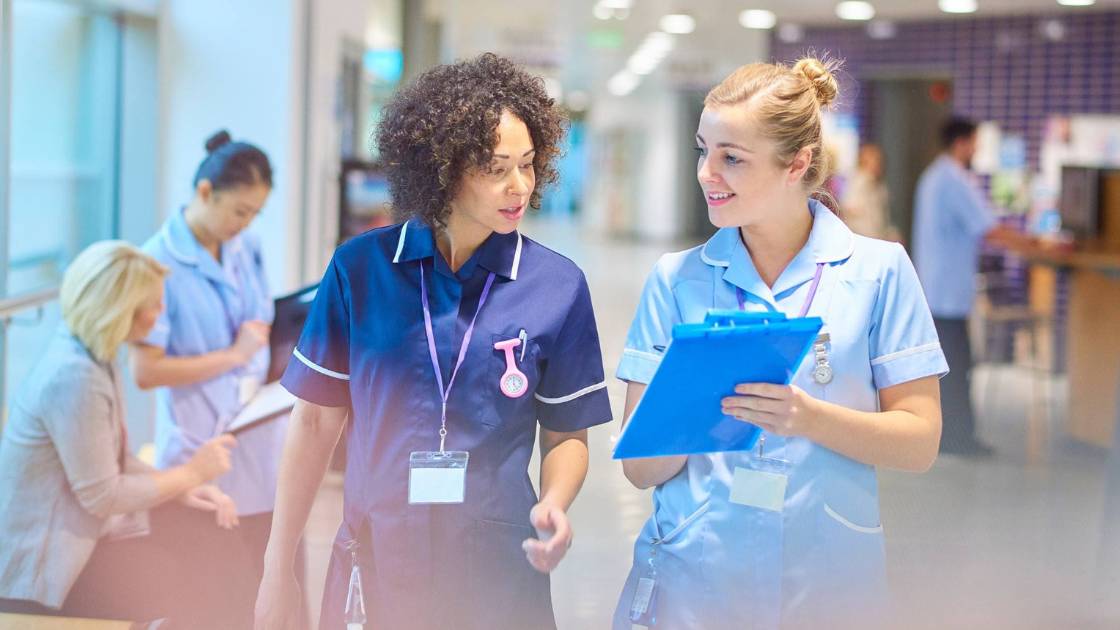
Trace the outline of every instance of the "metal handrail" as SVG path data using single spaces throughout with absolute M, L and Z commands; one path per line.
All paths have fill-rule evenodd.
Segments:
M 48 289 L 26 293 L 13 297 L 0 300 L 0 322 L 5 324 L 11 321 L 14 315 L 27 310 L 40 309 L 45 305 L 58 299 L 59 293 L 59 287 L 55 287 Z
M 47 289 L 25 293 L 10 298 L 0 299 L 0 430 L 6 424 L 8 403 L 6 398 L 7 392 L 6 357 L 6 333 L 9 325 L 13 323 L 17 314 L 25 311 L 34 310 L 38 312 L 37 319 L 42 317 L 46 305 L 58 299 L 59 295 L 59 287 L 54 287 Z

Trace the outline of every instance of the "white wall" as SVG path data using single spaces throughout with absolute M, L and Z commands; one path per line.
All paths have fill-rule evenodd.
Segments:
M 590 112 L 589 127 L 594 136 L 593 163 L 589 177 L 585 221 L 589 227 L 633 235 L 652 240 L 666 240 L 678 235 L 684 223 L 677 207 L 678 190 L 681 183 L 675 175 L 679 170 L 679 156 L 690 148 L 679 146 L 681 117 L 679 113 L 680 103 L 673 93 L 660 86 L 646 85 L 625 98 L 601 97 Z M 626 143 L 622 150 L 628 158 L 622 171 L 612 171 L 609 164 L 595 163 L 608 149 L 606 143 Z M 608 213 L 621 213 L 622 216 L 608 216 Z
M 367 26 L 372 18 L 369 0 L 333 0 L 329 2 L 317 2 L 311 21 L 309 56 L 309 96 L 306 109 L 307 132 L 306 235 L 302 242 L 304 263 L 301 272 L 304 281 L 315 281 L 319 279 L 333 251 L 338 231 L 340 146 L 342 123 L 338 117 L 343 53 L 348 41 L 353 46 L 361 47 L 367 36 Z M 395 18 L 390 15 L 381 19 L 389 21 Z
M 745 30 L 735 23 L 720 23 L 707 33 L 696 33 L 678 41 L 677 49 L 630 94 L 624 97 L 611 96 L 601 84 L 594 95 L 588 119 L 593 159 L 588 175 L 586 223 L 588 227 L 658 241 L 674 240 L 689 231 L 693 208 L 684 202 L 697 185 L 691 169 L 696 157 L 690 139 L 698 122 L 687 105 L 688 91 L 704 93 L 741 65 L 766 59 L 769 53 L 767 32 Z M 621 173 L 600 161 L 610 143 L 617 144 L 619 136 L 626 137 L 627 165 Z M 616 61 L 614 66 L 603 68 L 610 74 L 622 68 L 625 61 Z M 620 205 L 618 198 L 620 186 L 626 198 Z M 621 205 L 629 206 L 622 212 L 616 210 Z M 619 213 L 625 218 L 620 226 Z
M 161 166 L 159 196 L 161 217 L 191 199 L 191 180 L 204 154 L 203 144 L 209 133 L 227 127 L 235 138 L 255 143 L 268 153 L 275 170 L 275 190 L 253 228 L 266 242 L 265 261 L 274 293 L 284 292 L 319 278 L 334 249 L 338 226 L 340 143 L 339 96 L 343 54 L 347 48 L 360 52 L 371 37 L 376 45 L 384 45 L 399 30 L 400 12 L 393 0 L 241 0 L 233 4 L 211 0 L 167 0 L 160 11 Z
M 268 154 L 274 169 L 274 191 L 253 227 L 265 244 L 265 264 L 273 292 L 280 293 L 296 287 L 300 278 L 303 138 L 304 111 L 302 78 L 303 42 L 302 13 L 305 4 L 298 0 L 168 0 L 161 5 L 159 23 L 160 126 L 158 196 L 160 217 L 191 200 L 193 176 L 205 155 L 204 140 L 217 129 L 227 128 L 236 139 L 253 142 Z

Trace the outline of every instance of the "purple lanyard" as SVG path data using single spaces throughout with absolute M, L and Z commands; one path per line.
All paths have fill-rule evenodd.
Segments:
M 806 299 L 797 317 L 801 318 L 806 316 L 815 297 L 822 275 L 825 263 L 817 263 L 815 273 Z M 736 286 L 737 301 L 738 299 L 739 310 L 745 310 L 746 302 L 745 292 L 740 288 Z
M 446 388 L 444 387 L 435 340 L 423 262 L 421 260 L 420 267 L 421 291 L 422 303 L 425 321 L 425 329 L 430 356 L 435 375 L 441 394 L 442 405 L 441 409 L 440 452 L 445 452 L 447 405 L 450 393 L 459 370 L 464 362 L 477 319 L 488 296 L 495 278 L 495 274 L 491 272 L 488 276 L 482 292 L 474 315 L 465 333 L 454 369 Z

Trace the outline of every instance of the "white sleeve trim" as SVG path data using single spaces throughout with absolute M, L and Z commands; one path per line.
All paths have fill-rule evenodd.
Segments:
M 298 349 L 293 349 L 293 355 L 308 367 L 313 370 L 324 375 L 332 377 L 341 380 L 346 381 L 350 381 L 350 376 L 347 374 L 336 372 L 322 367 L 312 362 L 300 353 Z
M 871 366 L 877 366 L 897 359 L 934 350 L 941 348 L 939 342 L 932 342 L 923 345 L 892 353 L 875 358 L 871 360 Z
M 876 527 L 867 527 L 858 525 L 850 521 L 839 514 L 825 502 L 824 507 L 825 513 L 843 526 L 860 533 L 867 534 L 877 534 L 882 532 L 883 528 L 881 524 Z
M 608 385 L 604 381 L 597 384 L 592 385 L 569 395 L 557 398 L 550 398 L 544 397 L 538 394 L 534 394 L 535 398 L 541 402 L 548 404 L 559 404 L 571 401 L 598 390 L 603 389 Z
M 646 352 L 628 348 L 623 351 L 624 356 L 630 356 L 641 359 L 654 361 L 660 363 L 663 359 L 665 355 L 661 354 Z

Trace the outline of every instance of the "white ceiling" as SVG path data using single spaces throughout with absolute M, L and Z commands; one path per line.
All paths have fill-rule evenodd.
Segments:
M 599 20 L 591 14 L 596 0 L 516 0 L 427 0 L 429 13 L 440 18 L 444 25 L 445 49 L 454 58 L 489 50 L 514 56 L 561 80 L 569 88 L 598 90 L 609 76 L 623 67 L 626 60 L 647 34 L 658 29 L 659 18 L 670 13 L 687 12 L 696 18 L 697 26 L 693 33 L 676 37 L 677 45 L 663 66 L 687 73 L 692 65 L 701 75 L 706 67 L 718 73 L 724 68 L 736 66 L 757 56 L 770 32 L 745 30 L 738 23 L 738 14 L 745 9 L 769 9 L 777 15 L 780 24 L 791 22 L 805 26 L 851 24 L 835 16 L 836 0 L 633 0 L 629 16 L 623 20 Z M 936 0 L 872 0 L 877 19 L 897 21 L 928 20 L 955 20 L 1009 14 L 1059 15 L 1120 9 L 1120 0 L 1098 0 L 1094 6 L 1085 8 L 1062 7 L 1054 0 L 978 0 L 979 12 L 967 15 L 951 15 L 939 11 Z M 605 34 L 621 43 L 617 48 L 593 47 L 589 40 L 597 34 Z

